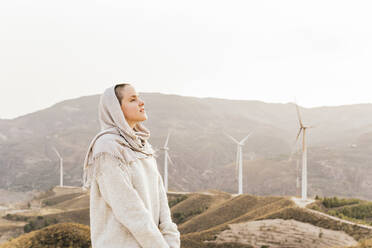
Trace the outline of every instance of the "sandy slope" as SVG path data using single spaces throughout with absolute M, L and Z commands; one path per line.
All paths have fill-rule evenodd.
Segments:
M 215 241 L 208 241 L 211 242 L 221 243 L 228 242 L 236 242 L 244 244 L 249 244 L 255 247 L 260 247 L 266 245 L 272 248 L 286 247 L 301 248 L 318 248 L 338 246 L 350 246 L 358 244 L 355 239 L 343 232 L 339 231 L 335 231 L 314 226 L 310 224 L 292 220 L 273 219 L 269 220 L 253 221 L 233 224 L 229 224 L 230 229 L 225 230 L 218 235 Z

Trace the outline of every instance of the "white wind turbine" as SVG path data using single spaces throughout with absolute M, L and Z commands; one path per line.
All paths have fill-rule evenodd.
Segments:
M 163 147 L 160 148 L 160 150 L 164 150 L 164 183 L 165 191 L 168 192 L 168 159 L 173 166 L 174 164 L 170 157 L 168 153 L 169 149 L 167 145 L 168 145 L 169 135 L 170 137 L 170 132 L 168 132 L 167 138 L 165 143 Z
M 59 158 L 60 160 L 60 187 L 63 187 L 63 159 L 60 155 L 56 148 L 53 145 L 53 149 Z
M 296 137 L 294 148 L 291 153 L 290 160 L 292 159 L 292 156 L 295 150 L 296 145 L 299 137 L 302 131 L 303 136 L 302 137 L 302 172 L 301 183 L 302 181 L 301 190 L 301 197 L 303 201 L 307 201 L 307 154 L 306 133 L 306 129 L 314 127 L 312 126 L 308 126 L 303 124 L 300 113 L 297 103 L 295 104 L 296 106 L 297 114 L 300 126 L 299 129 L 298 133 Z
M 238 195 L 243 194 L 243 188 L 242 181 L 243 183 L 242 172 L 242 162 L 243 164 L 242 157 L 242 148 L 244 144 L 244 143 L 253 132 L 251 132 L 244 138 L 239 142 L 231 136 L 225 133 L 224 134 L 234 141 L 236 144 L 237 142 L 237 149 L 236 164 L 236 168 L 237 166 L 239 171 L 238 188 Z
M 297 158 L 296 163 L 296 198 L 299 194 L 300 184 L 299 166 L 299 161 Z

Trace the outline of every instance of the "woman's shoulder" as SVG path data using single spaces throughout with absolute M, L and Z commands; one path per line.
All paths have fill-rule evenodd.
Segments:
M 129 165 L 135 162 L 139 159 L 152 159 L 152 155 L 149 155 L 139 152 L 133 150 L 129 147 L 125 145 L 121 145 L 125 142 L 121 142 L 122 137 L 114 134 L 104 134 L 97 139 L 93 148 L 93 157 L 101 156 L 106 153 L 110 154 L 118 159 L 121 159 L 122 162 Z
M 93 157 L 96 154 L 104 152 L 106 152 L 110 153 L 114 151 L 117 151 L 119 146 L 118 142 L 116 141 L 117 137 L 114 137 L 117 135 L 111 134 L 105 134 L 97 138 L 92 149 L 93 153 Z
M 93 155 L 93 159 L 95 160 L 102 157 L 105 158 L 109 158 L 119 160 L 124 163 L 126 162 L 123 156 L 122 157 L 123 150 L 119 143 L 114 139 L 117 139 L 114 134 L 106 134 L 101 136 L 96 140 L 94 145 L 92 149 Z
M 98 146 L 110 144 L 117 142 L 115 140 L 121 137 L 119 136 L 114 134 L 108 133 L 106 134 L 104 134 L 98 137 L 95 142 L 95 146 Z

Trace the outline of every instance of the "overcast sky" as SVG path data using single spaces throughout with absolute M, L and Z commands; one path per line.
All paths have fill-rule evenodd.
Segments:
M 300 106 L 309 107 L 372 102 L 372 28 L 371 1 L 300 1 L 265 1 L 171 0 L 144 1 L 110 0 L 95 1 L 67 0 L 13 0 L 0 2 L 0 118 L 12 118 L 48 107 L 60 101 L 82 96 L 102 93 L 104 89 L 118 82 L 131 81 L 139 92 L 158 92 L 191 96 L 257 100 L 268 102 L 293 102 L 295 96 Z

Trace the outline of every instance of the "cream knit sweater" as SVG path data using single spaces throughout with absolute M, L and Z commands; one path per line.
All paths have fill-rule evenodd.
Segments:
M 95 178 L 92 182 L 90 193 L 90 220 L 92 248 L 180 248 L 180 234 L 175 223 L 172 221 L 166 193 L 164 187 L 162 178 L 158 170 L 155 158 L 152 156 L 134 161 L 129 164 L 123 164 L 122 161 L 110 154 L 105 152 L 96 157 L 94 162 L 96 170 Z

